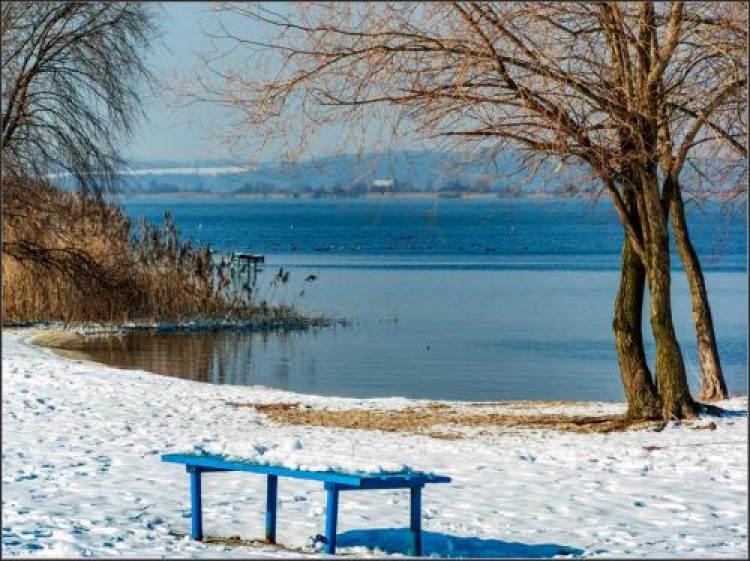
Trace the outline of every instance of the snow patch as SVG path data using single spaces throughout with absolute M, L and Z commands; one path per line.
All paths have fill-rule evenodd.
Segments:
M 449 475 L 453 483 L 426 487 L 423 497 L 424 552 L 432 557 L 748 557 L 747 397 L 736 397 L 719 404 L 729 412 L 712 420 L 716 430 L 697 430 L 690 423 L 671 424 L 659 432 L 643 430 L 606 434 L 581 434 L 521 429 L 468 434 L 463 440 L 444 440 L 393 432 L 278 425 L 251 407 L 235 407 L 235 403 L 299 403 L 310 407 L 334 409 L 396 410 L 425 405 L 425 401 L 400 398 L 365 400 L 302 395 L 259 387 L 216 386 L 70 360 L 30 344 L 31 331 L 5 329 L 2 334 L 2 483 L 3 557 L 76 557 L 89 556 L 164 557 L 273 557 L 323 556 L 313 538 L 324 531 L 326 495 L 320 482 L 284 479 L 280 482 L 278 538 L 287 548 L 199 543 L 190 540 L 189 483 L 183 467 L 161 462 L 159 455 L 197 449 L 297 467 L 373 471 L 412 469 Z M 403 556 L 408 549 L 408 494 L 405 490 L 342 494 L 339 518 L 339 552 L 370 557 Z M 204 479 L 204 527 L 207 535 L 256 539 L 264 534 L 265 478 L 250 473 L 207 474 Z M 622 410 L 623 404 L 533 404 L 512 404 L 515 410 L 588 413 Z M 450 403 L 451 407 L 476 411 L 472 404 Z

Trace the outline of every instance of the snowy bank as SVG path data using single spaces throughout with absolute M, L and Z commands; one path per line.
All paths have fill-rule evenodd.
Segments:
M 197 450 L 263 455 L 274 461 L 354 469 L 415 469 L 449 475 L 453 483 L 427 488 L 423 498 L 424 554 L 439 557 L 552 557 L 556 556 L 747 557 L 747 398 L 735 398 L 720 404 L 733 412 L 715 420 L 716 431 L 669 424 L 663 431 L 637 430 L 623 433 L 585 434 L 514 428 L 491 429 L 462 439 L 448 440 L 403 433 L 277 425 L 252 407 L 235 407 L 236 403 L 291 403 L 335 409 L 399 410 L 421 402 L 399 398 L 365 400 L 308 396 L 259 387 L 215 386 L 66 359 L 29 343 L 33 331 L 4 330 L 2 334 L 2 483 L 3 555 L 253 557 L 319 555 L 310 539 L 324 530 L 325 496 L 322 485 L 308 481 L 280 479 L 278 538 L 285 548 L 194 543 L 187 536 L 190 524 L 188 479 L 182 467 L 160 462 L 161 453 Z M 408 548 L 409 492 L 400 490 L 344 494 L 339 513 L 339 554 L 365 556 L 402 555 Z M 263 536 L 265 480 L 253 474 L 208 474 L 204 479 L 204 525 L 207 535 L 253 539 Z M 595 414 L 622 410 L 622 404 L 556 405 L 553 411 Z

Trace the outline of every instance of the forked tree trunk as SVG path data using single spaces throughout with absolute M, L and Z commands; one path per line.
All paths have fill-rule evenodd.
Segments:
M 641 189 L 639 194 L 643 199 L 646 216 L 640 218 L 647 220 L 648 237 L 647 248 L 647 276 L 650 294 L 650 320 L 656 348 L 655 370 L 656 384 L 662 407 L 662 416 L 664 420 L 695 417 L 697 407 L 690 394 L 681 350 L 677 340 L 672 317 L 670 260 L 667 224 L 661 205 L 655 170 L 643 170 Z
M 684 203 L 678 186 L 670 197 L 670 210 L 673 232 L 677 248 L 688 280 L 691 296 L 692 314 L 696 332 L 698 353 L 701 367 L 700 390 L 698 399 L 702 401 L 717 401 L 729 397 L 721 366 L 715 332 L 702 269 L 699 259 L 690 239 L 685 214 Z
M 620 283 L 615 305 L 613 325 L 616 351 L 620 369 L 620 373 L 628 405 L 626 417 L 640 419 L 649 419 L 661 417 L 661 404 L 655 388 L 645 355 L 642 330 L 642 316 L 645 282 L 645 269 L 626 234 L 623 244 Z M 638 220 L 632 193 L 628 191 L 625 195 L 625 202 L 633 219 Z

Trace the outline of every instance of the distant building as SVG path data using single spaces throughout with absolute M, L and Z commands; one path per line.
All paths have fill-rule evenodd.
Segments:
M 385 189 L 392 189 L 394 186 L 394 179 L 375 179 L 372 184 L 374 188 Z

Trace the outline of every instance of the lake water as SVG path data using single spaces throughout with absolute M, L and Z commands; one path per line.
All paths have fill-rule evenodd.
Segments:
M 213 383 L 263 385 L 306 393 L 357 397 L 398 396 L 434 399 L 475 400 L 540 399 L 623 400 L 610 324 L 617 285 L 622 231 L 609 204 L 593 205 L 571 200 L 435 200 L 157 200 L 125 202 L 129 215 L 159 221 L 166 210 L 174 214 L 184 236 L 210 244 L 214 249 L 264 253 L 267 260 L 257 279 L 257 298 L 294 305 L 304 312 L 349 318 L 352 326 L 286 333 L 135 334 L 86 342 L 80 349 L 94 359 L 117 366 L 141 369 Z M 697 247 L 703 260 L 725 374 L 731 393 L 747 393 L 747 211 L 727 213 L 712 205 L 690 209 L 689 218 Z M 691 385 L 697 389 L 699 373 L 687 286 L 678 263 L 674 263 L 674 315 Z M 281 267 L 290 272 L 289 283 L 272 287 L 271 279 Z

